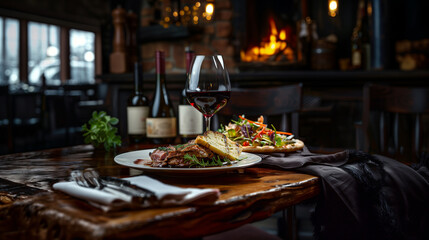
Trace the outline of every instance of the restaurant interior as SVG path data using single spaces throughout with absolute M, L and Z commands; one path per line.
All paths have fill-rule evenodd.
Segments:
M 89 121 L 94 111 L 103 111 L 119 120 L 117 127 L 123 146 L 130 146 L 127 129 L 127 100 L 134 90 L 134 62 L 140 62 L 142 67 L 143 91 L 149 100 L 153 98 L 156 86 L 156 50 L 165 52 L 166 85 L 173 107 L 177 111 L 187 76 L 186 51 L 190 49 L 197 54 L 221 54 L 228 71 L 232 89 L 253 92 L 244 97 L 246 102 L 258 96 L 260 114 L 246 115 L 254 119 L 263 114 L 274 126 L 281 126 L 283 112 L 268 116 L 269 110 L 291 100 L 292 96 L 276 92 L 272 98 L 266 94 L 269 90 L 296 84 L 300 86 L 299 107 L 293 114 L 293 132 L 312 153 L 330 154 L 349 149 L 361 150 L 373 154 L 383 154 L 409 165 L 418 163 L 429 156 L 429 30 L 428 2 L 420 0 L 364 0 L 267 0 L 263 1 L 251 0 L 77 0 L 17 0 L 0 2 L 0 154 L 4 155 L 81 145 L 85 145 L 81 126 Z M 211 126 L 216 130 L 241 114 L 239 103 L 232 98 L 213 118 Z M 314 205 L 313 200 L 297 206 L 296 213 L 301 222 L 297 239 L 313 239 L 309 213 Z M 280 217 L 276 216 L 258 224 L 268 231 L 277 231 Z M 388 118 L 387 130 L 375 124 Z M 387 91 L 395 93 L 387 101 L 381 97 Z M 373 110 L 390 112 L 375 117 Z
M 47 1 L 6 1 L 1 5 L 2 73 L 0 82 L 8 91 L 2 90 L 2 101 L 9 103 L 3 105 L 1 118 L 2 138 L 1 153 L 8 153 L 72 145 L 83 143 L 80 128 L 90 117 L 93 110 L 104 110 L 119 119 L 119 133 L 123 139 L 127 139 L 126 122 L 126 98 L 133 92 L 133 61 L 140 60 L 143 66 L 144 92 L 150 100 L 153 94 L 155 79 L 155 50 L 164 50 L 166 55 L 167 88 L 176 108 L 185 82 L 185 49 L 189 48 L 198 54 L 220 52 L 225 59 L 233 88 L 248 88 L 273 87 L 296 83 L 303 83 L 302 104 L 299 115 L 299 136 L 313 149 L 326 152 L 354 148 L 358 145 L 356 123 L 362 121 L 362 97 L 364 85 L 371 82 L 422 87 L 426 84 L 428 64 L 427 56 L 428 42 L 427 17 L 422 10 L 426 5 L 421 1 L 406 1 L 388 4 L 380 0 L 380 9 L 375 12 L 380 33 L 372 36 L 372 65 L 357 70 L 351 63 L 352 45 L 351 38 L 358 14 L 358 0 L 340 2 L 334 12 L 330 14 L 328 2 L 318 1 L 215 1 L 213 15 L 196 21 L 186 18 L 187 14 L 197 14 L 196 10 L 183 13 L 183 7 L 191 6 L 192 1 L 83 1 L 73 4 L 62 1 Z M 123 69 L 115 69 L 109 59 L 116 46 L 114 37 L 116 33 L 113 11 L 121 6 L 134 22 L 121 32 L 129 59 Z M 177 18 L 172 15 L 175 11 L 180 13 Z

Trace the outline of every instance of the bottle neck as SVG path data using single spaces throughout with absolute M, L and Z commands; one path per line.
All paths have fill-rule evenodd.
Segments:
M 156 88 L 155 97 L 158 97 L 165 102 L 168 103 L 167 90 L 165 80 L 165 57 L 164 52 L 160 51 L 156 51 Z
M 160 51 L 157 51 L 156 54 L 156 74 L 157 86 L 164 88 L 165 86 L 165 57 L 164 52 Z
M 357 13 L 356 22 L 356 26 L 360 26 L 362 22 L 363 17 L 365 8 L 365 4 L 363 0 L 359 0 L 358 3 Z
M 188 49 L 186 49 L 186 72 L 185 81 L 188 81 L 187 77 L 188 78 L 191 71 L 191 66 L 193 59 L 195 55 L 195 52 Z M 186 84 L 185 82 L 185 86 L 182 90 L 180 100 L 180 104 L 183 105 L 187 105 L 189 104 L 187 100 L 186 93 Z
M 159 75 L 165 75 L 165 57 L 164 52 L 160 51 L 157 51 L 156 54 L 156 74 Z
M 142 73 L 141 64 L 136 62 L 134 66 L 134 90 L 136 94 L 141 94 L 143 90 L 143 78 Z

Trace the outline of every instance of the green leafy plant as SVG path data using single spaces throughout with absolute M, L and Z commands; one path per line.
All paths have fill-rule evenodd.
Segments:
M 117 146 L 120 146 L 122 142 L 120 136 L 116 135 L 118 130 L 114 125 L 118 124 L 119 120 L 106 114 L 106 112 L 102 111 L 99 112 L 95 111 L 92 113 L 92 117 L 87 124 L 82 125 L 82 130 L 84 138 L 84 142 L 88 144 L 92 144 L 96 148 L 104 145 L 105 150 L 109 151 Z

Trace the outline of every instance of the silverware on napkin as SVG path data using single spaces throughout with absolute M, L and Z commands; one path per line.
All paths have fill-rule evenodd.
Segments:
M 132 202 L 145 203 L 149 204 L 154 202 L 156 199 L 155 195 L 152 191 L 133 185 L 128 181 L 123 179 L 112 177 L 100 177 L 97 171 L 92 168 L 88 168 L 84 170 L 73 170 L 71 173 L 71 180 L 77 183 L 79 186 L 96 189 L 102 191 L 110 193 L 127 202 Z

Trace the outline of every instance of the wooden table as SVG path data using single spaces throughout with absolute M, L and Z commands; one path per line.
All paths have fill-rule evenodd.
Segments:
M 317 177 L 305 174 L 260 166 L 247 168 L 236 172 L 230 172 L 219 175 L 203 177 L 175 177 L 150 175 L 165 183 L 183 187 L 217 188 L 222 192 L 219 200 L 212 205 L 202 207 L 186 206 L 126 211 L 127 210 L 106 213 L 82 201 L 59 192 L 54 192 L 51 187 L 53 183 L 67 179 L 71 170 L 94 167 L 103 175 L 122 177 L 131 176 L 142 172 L 118 165 L 113 160 L 115 154 L 150 147 L 148 146 L 121 147 L 116 153 L 107 154 L 102 151 L 94 151 L 93 146 L 84 145 L 71 147 L 0 156 L 0 231 L 6 239 L 25 237 L 30 239 L 126 239 L 139 237 L 171 239 L 200 237 L 238 227 L 244 224 L 264 219 L 276 212 L 318 195 L 320 188 Z

